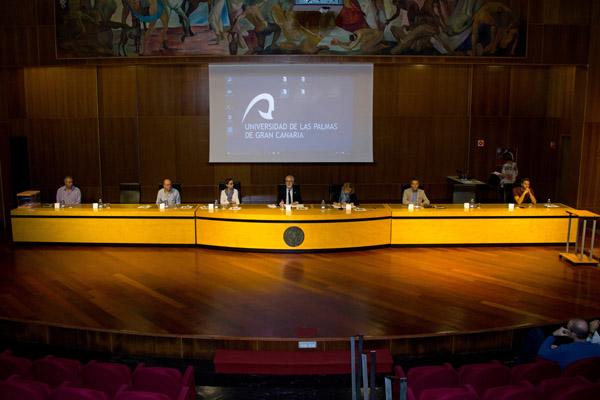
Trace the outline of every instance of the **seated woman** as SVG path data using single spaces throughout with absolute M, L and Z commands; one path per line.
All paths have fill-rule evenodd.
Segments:
M 355 206 L 360 205 L 352 183 L 347 182 L 343 184 L 341 189 L 338 204 L 344 205 L 347 204 L 354 204 Z
M 226 188 L 221 191 L 220 198 L 220 204 L 223 205 L 230 205 L 228 204 L 238 205 L 240 204 L 238 190 L 234 188 L 234 180 L 231 178 L 227 178 L 225 181 Z
M 529 178 L 524 178 L 521 183 L 521 186 L 517 187 L 513 189 L 513 195 L 515 202 L 519 205 L 526 203 L 531 203 L 535 205 L 537 201 L 532 188 L 531 189 L 531 184 Z

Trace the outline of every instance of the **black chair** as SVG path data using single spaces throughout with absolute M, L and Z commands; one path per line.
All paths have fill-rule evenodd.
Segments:
M 330 202 L 338 202 L 340 197 L 341 192 L 343 185 L 341 184 L 330 184 L 329 187 L 329 196 Z
M 182 191 L 181 184 L 179 183 L 172 183 L 172 188 L 176 189 L 179 192 L 181 201 L 183 203 Z M 158 190 L 163 189 L 163 184 L 161 183 L 162 184 L 158 184 Z
M 139 204 L 141 197 L 141 185 L 138 183 L 119 183 L 120 191 L 120 198 L 119 202 L 123 204 Z
M 238 197 L 241 205 L 242 201 L 241 182 L 237 181 L 234 181 L 234 189 L 237 189 L 238 193 Z M 225 190 L 226 186 L 227 185 L 223 182 L 219 182 L 221 183 L 218 183 L 218 197 L 220 197 L 220 195 L 221 191 Z

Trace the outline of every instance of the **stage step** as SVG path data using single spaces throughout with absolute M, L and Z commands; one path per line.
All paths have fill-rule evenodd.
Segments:
M 341 350 L 321 351 L 262 351 L 216 350 L 214 362 L 216 372 L 222 374 L 278 375 L 325 375 L 350 374 L 351 370 L 350 361 L 350 351 Z M 389 349 L 376 350 L 377 358 L 377 373 L 388 373 L 392 372 L 393 360 Z

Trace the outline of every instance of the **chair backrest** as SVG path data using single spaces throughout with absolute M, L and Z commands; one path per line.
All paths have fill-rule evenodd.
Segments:
M 582 376 L 590 381 L 594 382 L 600 379 L 600 357 L 593 357 L 576 361 L 566 367 L 563 372 L 563 376 Z
M 330 202 L 338 202 L 341 192 L 343 184 L 330 184 L 329 187 L 329 198 Z
M 240 203 L 242 203 L 242 199 L 241 182 L 237 181 L 234 181 L 234 189 L 237 189 L 238 193 L 238 197 L 240 201 Z M 226 186 L 225 182 L 221 182 L 219 183 L 218 184 L 218 195 L 220 196 L 221 191 L 223 191 L 226 187 Z
M 464 388 L 436 388 L 434 389 L 430 389 L 424 390 L 419 398 L 415 397 L 419 400 L 480 400 L 476 393 L 471 390 Z
M 582 377 L 578 376 L 574 377 L 561 377 L 548 379 L 541 382 L 538 386 L 545 398 L 549 398 L 551 396 L 556 396 L 568 391 L 574 388 L 589 385 L 589 381 Z
M 471 385 L 475 390 L 479 396 L 483 395 L 487 389 L 494 387 L 504 386 L 509 384 L 510 380 L 510 369 L 504 365 L 498 362 L 492 362 L 488 363 L 464 365 L 459 370 L 460 383 Z
M 171 400 L 167 395 L 159 393 L 146 392 L 138 391 L 120 391 L 114 398 L 114 400 Z
M 7 351 L 0 354 L 0 380 L 6 379 L 10 376 L 15 375 L 19 375 L 25 377 L 29 376 L 31 368 L 32 362 L 25 358 L 15 356 Z
M 507 386 L 497 387 L 488 389 L 481 399 L 484 400 L 543 400 L 542 392 L 538 389 L 529 385 L 509 385 Z
M 91 361 L 86 365 L 85 365 L 82 372 L 83 384 L 86 387 L 101 391 L 106 394 L 109 398 L 113 398 L 121 386 L 131 384 L 131 371 L 126 365 L 113 363 L 100 363 L 95 361 Z
M 549 400 L 597 400 L 600 396 L 600 382 L 595 384 L 588 384 L 575 387 L 553 394 L 546 398 Z
M 92 389 L 85 388 L 65 387 L 64 386 L 56 389 L 52 392 L 50 396 L 50 400 L 109 400 L 109 397 L 103 392 Z
M 140 203 L 141 195 L 141 185 L 138 183 L 120 183 L 120 203 L 125 204 L 136 204 Z
M 140 364 L 133 373 L 132 385 L 132 389 L 136 391 L 144 391 L 164 394 L 175 400 L 179 395 L 184 385 L 182 383 L 182 374 L 177 370 L 172 368 L 156 367 L 146 367 Z
M 13 382 L 9 380 L 0 382 L 0 399 L 5 400 L 48 400 L 48 393 L 45 391 L 40 389 L 40 387 L 33 384 L 29 384 L 22 382 Z
M 539 384 L 541 381 L 552 378 L 559 377 L 561 373 L 560 365 L 556 362 L 541 360 L 531 363 L 517 365 L 511 368 L 511 383 L 516 384 L 525 381 L 535 385 Z
M 65 382 L 69 382 L 74 385 L 77 386 L 81 385 L 81 364 L 77 360 L 48 356 L 44 358 L 34 361 L 31 370 L 32 376 L 38 381 L 46 383 L 52 387 L 56 387 Z
M 446 365 L 417 367 L 411 368 L 408 372 L 407 381 L 417 400 L 425 389 L 441 388 L 448 388 L 459 387 L 459 376 L 452 366 L 445 364 Z

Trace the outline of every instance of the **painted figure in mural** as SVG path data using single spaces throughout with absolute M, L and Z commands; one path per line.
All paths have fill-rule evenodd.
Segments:
M 58 57 L 157 55 L 197 55 L 294 54 L 339 54 L 513 56 L 524 55 L 526 1 L 490 0 L 347 0 L 319 10 L 303 8 L 292 0 L 56 0 Z

